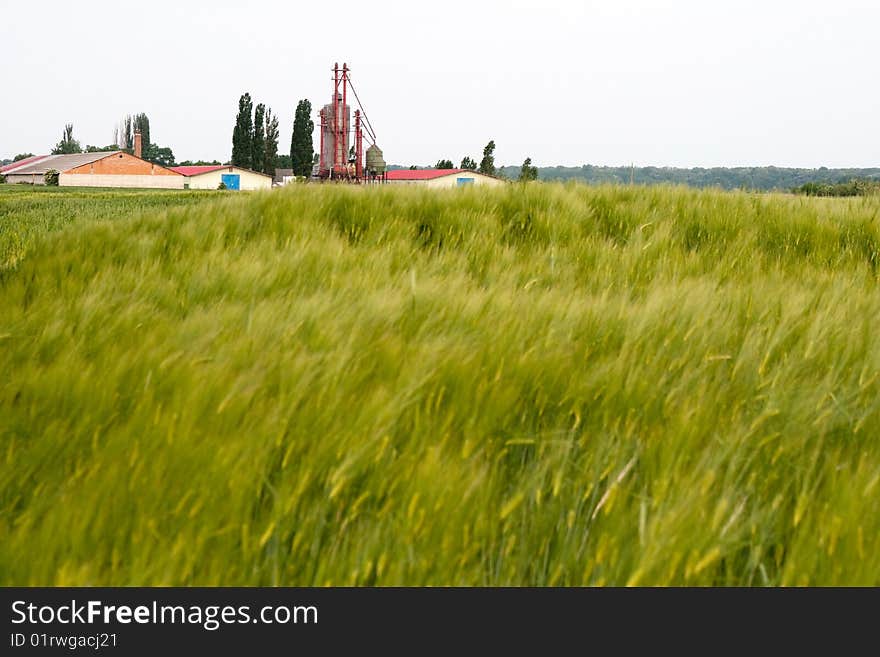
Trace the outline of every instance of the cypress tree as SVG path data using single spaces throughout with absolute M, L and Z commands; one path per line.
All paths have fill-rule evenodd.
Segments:
M 251 153 L 251 168 L 255 171 L 262 172 L 264 165 L 264 161 L 266 148 L 265 133 L 265 105 L 261 103 L 256 105 L 254 113 L 252 146 Z
M 120 133 L 120 138 L 118 142 L 121 149 L 130 151 L 133 147 L 132 116 L 127 115 L 123 118 Z
M 496 146 L 494 140 L 493 140 L 488 143 L 483 152 L 483 157 L 479 166 L 479 172 L 488 175 L 495 175 L 496 171 L 494 153 Z
M 236 166 L 247 168 L 251 168 L 252 162 L 253 132 L 253 122 L 252 117 L 253 103 L 249 92 L 241 96 L 239 103 L 239 111 L 237 117 L 232 139 L 232 156 L 231 163 Z
M 296 176 L 309 177 L 312 171 L 314 151 L 312 137 L 314 129 L 314 122 L 311 117 L 312 105 L 308 99 L 299 100 L 296 110 L 291 145 L 291 157 L 293 172 Z
M 533 166 L 531 158 L 526 158 L 521 168 L 521 172 L 519 178 L 520 182 L 526 182 L 538 180 L 538 171 L 537 167 Z
M 279 121 L 277 117 L 273 115 L 271 108 L 267 108 L 265 119 L 265 156 L 263 166 L 263 172 L 274 177 L 277 164 L 279 129 Z
M 142 138 L 142 146 L 144 156 L 150 151 L 150 146 L 152 143 L 150 139 L 150 125 L 148 117 L 145 113 L 139 113 L 133 118 L 134 130 L 132 131 L 140 131 Z M 146 157 L 143 159 L 150 159 Z

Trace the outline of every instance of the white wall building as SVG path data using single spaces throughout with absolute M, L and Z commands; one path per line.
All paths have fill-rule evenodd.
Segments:
M 235 166 L 225 165 L 215 165 L 211 166 L 187 166 L 171 167 L 171 170 L 185 176 L 184 189 L 207 189 L 216 190 L 223 182 L 228 190 L 248 190 L 271 189 L 273 180 L 271 176 Z
M 390 184 L 416 184 L 432 188 L 441 188 L 462 187 L 476 185 L 498 186 L 505 183 L 500 179 L 480 173 L 476 171 L 460 169 L 421 169 L 417 170 L 398 170 L 388 171 L 386 180 Z

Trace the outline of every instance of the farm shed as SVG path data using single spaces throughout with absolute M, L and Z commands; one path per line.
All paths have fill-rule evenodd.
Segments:
M 271 188 L 273 180 L 271 176 L 235 166 L 225 165 L 189 166 L 172 167 L 172 170 L 185 177 L 185 188 L 192 189 L 217 189 L 221 182 L 225 184 L 226 188 L 232 190 L 254 190 Z
M 41 155 L 30 157 L 0 168 L 0 172 L 5 176 L 7 183 L 12 184 L 21 183 L 44 185 L 43 174 L 52 167 L 39 168 L 40 163 L 54 156 Z
M 22 162 L 4 172 L 8 183 L 27 183 L 39 185 L 44 184 L 43 175 L 52 169 L 60 173 L 59 186 L 183 189 L 184 177 L 157 164 L 151 163 L 124 152 L 114 151 L 109 152 L 38 156 Z
M 274 184 L 279 185 L 285 185 L 293 181 L 295 181 L 296 177 L 293 169 L 287 168 L 276 168 L 273 180 Z
M 444 188 L 474 185 L 485 185 L 494 186 L 504 184 L 502 180 L 472 170 L 456 169 L 421 169 L 419 170 L 395 170 L 387 172 L 387 183 L 392 184 L 417 184 L 432 188 Z
M 45 155 L 39 155 L 37 156 L 32 156 L 0 167 L 0 174 L 5 176 L 11 173 L 13 169 L 18 169 L 37 162 L 48 157 Z M 22 180 L 17 182 L 23 182 Z

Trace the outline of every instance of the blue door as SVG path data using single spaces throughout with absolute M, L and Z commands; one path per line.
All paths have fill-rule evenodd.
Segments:
M 221 179 L 227 190 L 233 190 L 237 191 L 240 190 L 240 174 L 222 174 Z
M 458 178 L 457 179 L 457 185 L 460 186 L 466 185 L 470 185 L 474 184 L 474 178 L 468 178 L 460 177 Z

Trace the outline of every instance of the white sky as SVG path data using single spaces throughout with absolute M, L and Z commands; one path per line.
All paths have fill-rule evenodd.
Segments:
M 154 142 L 172 147 L 177 159 L 229 159 L 238 97 L 245 91 L 273 108 L 282 121 L 280 151 L 287 153 L 296 100 L 309 97 L 316 109 L 332 96 L 332 63 L 346 61 L 389 163 L 428 165 L 442 158 L 478 157 L 489 138 L 497 142 L 496 162 L 519 165 L 527 155 L 538 165 L 622 164 L 684 166 L 769 165 L 815 167 L 880 167 L 880 2 L 876 0 L 740 0 L 736 2 L 665 0 L 419 2 L 415 0 L 276 2 L 272 0 L 195 2 L 156 0 L 140 3 L 0 0 L 0 158 L 27 151 L 48 153 L 69 121 L 82 145 L 112 143 L 114 125 L 127 113 L 147 112 Z M 346 26 L 335 36 L 332 25 Z

